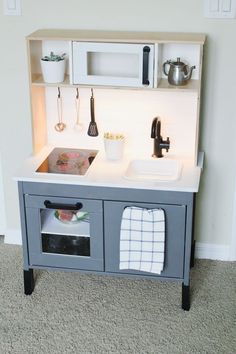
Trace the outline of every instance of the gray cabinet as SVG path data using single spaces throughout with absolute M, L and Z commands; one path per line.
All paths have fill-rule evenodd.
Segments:
M 182 308 L 186 310 L 190 309 L 190 263 L 193 258 L 193 233 L 194 193 L 175 192 L 139 189 L 54 184 L 33 182 L 19 182 L 19 192 L 24 262 L 24 276 L 25 294 L 31 294 L 34 289 L 33 269 L 47 269 L 89 271 L 113 275 L 182 281 Z M 119 270 L 120 246 L 120 229 L 123 210 L 129 206 L 134 206 L 149 209 L 163 209 L 165 216 L 165 247 L 164 268 L 160 275 L 136 270 Z M 60 219 L 57 214 L 57 210 L 68 212 L 76 210 L 81 217 L 75 223 Z
M 116 202 L 104 201 L 104 220 L 105 242 L 105 271 L 109 272 L 146 275 L 153 275 L 153 273 L 144 272 L 135 270 L 119 270 L 119 255 L 120 233 L 121 220 L 123 211 L 127 206 L 135 206 L 150 209 L 160 208 L 164 210 L 165 214 L 165 222 L 166 226 L 165 239 L 165 249 L 164 268 L 160 275 L 156 276 L 159 277 L 163 277 L 182 278 L 184 271 L 184 256 L 185 234 L 185 229 L 186 207 L 182 205 L 172 205 L 128 202 Z

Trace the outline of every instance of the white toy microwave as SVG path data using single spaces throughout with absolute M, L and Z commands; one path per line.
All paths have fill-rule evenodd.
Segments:
M 72 41 L 72 84 L 102 85 L 137 87 L 153 88 L 154 84 L 154 54 L 155 48 L 154 44 L 121 43 L 85 42 Z

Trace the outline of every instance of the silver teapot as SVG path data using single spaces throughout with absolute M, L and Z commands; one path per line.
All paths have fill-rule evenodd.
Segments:
M 163 71 L 166 76 L 168 76 L 168 80 L 169 84 L 178 86 L 179 85 L 183 85 L 187 84 L 188 80 L 190 80 L 192 75 L 192 71 L 197 67 L 194 66 L 190 67 L 186 64 L 180 61 L 180 59 L 178 56 L 177 61 L 174 62 L 170 60 L 167 60 L 163 65 Z M 166 66 L 169 65 L 169 69 L 168 73 L 166 70 Z

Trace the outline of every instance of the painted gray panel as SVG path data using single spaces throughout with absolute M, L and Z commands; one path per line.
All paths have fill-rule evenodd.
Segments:
M 104 201 L 104 218 L 105 222 L 104 226 L 105 234 L 105 271 L 110 272 L 128 273 L 133 274 L 148 275 L 148 274 L 153 276 L 153 273 L 141 272 L 134 270 L 119 270 L 119 251 L 120 229 L 122 214 L 125 207 L 133 205 L 146 208 L 161 208 L 165 211 L 166 223 L 166 234 L 165 257 L 164 269 L 161 274 L 156 277 L 164 277 L 183 278 L 184 266 L 184 255 L 185 233 L 185 224 L 186 206 L 180 206 L 160 204 L 141 203 L 125 202 L 108 202 Z
M 189 204 L 192 193 L 182 192 L 178 192 L 154 190 L 143 189 L 125 188 L 103 187 L 88 186 L 45 183 L 23 182 L 24 193 L 27 194 L 47 196 L 55 196 L 77 198 L 93 199 L 117 201 L 135 201 L 139 202 L 162 203 L 182 205 Z
M 37 208 L 45 208 L 45 207 L 44 203 L 46 199 L 54 203 L 58 203 L 67 204 L 73 205 L 79 202 L 83 203 L 83 207 L 79 210 L 84 211 L 97 212 L 102 213 L 103 209 L 102 208 L 102 202 L 97 200 L 90 200 L 79 198 L 65 198 L 54 196 L 46 196 L 48 195 L 41 196 L 29 195 L 25 195 L 25 203 L 26 207 Z
M 185 251 L 185 255 L 184 276 L 184 285 L 188 286 L 190 282 L 190 271 L 189 273 L 190 268 L 191 250 L 192 244 L 194 240 L 194 215 L 195 194 L 191 194 L 191 202 L 188 208 L 187 207 L 186 220 L 186 234 Z
M 64 268 L 63 271 L 68 272 L 79 272 L 82 274 L 88 274 L 101 275 L 114 277 L 119 278 L 127 278 L 139 280 L 145 279 L 163 281 L 183 282 L 183 278 L 179 278 L 163 277 L 165 276 L 158 277 L 154 275 L 150 275 L 150 273 L 146 273 L 148 274 L 147 276 L 145 272 L 139 274 L 123 273 L 105 272 L 90 270 L 82 270 L 74 268 Z M 60 268 L 44 266 L 36 266 L 32 265 L 31 268 L 33 269 L 37 269 L 55 271 L 61 271 L 62 269 Z
M 23 184 L 22 182 L 18 182 L 18 190 L 19 198 L 20 212 L 21 226 L 22 240 L 23 250 L 23 254 L 24 270 L 28 270 L 29 268 L 29 264 L 28 245 L 27 230 L 26 221 L 25 208 L 23 190 Z

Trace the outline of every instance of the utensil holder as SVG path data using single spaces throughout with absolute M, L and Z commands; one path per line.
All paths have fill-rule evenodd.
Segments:
M 104 138 L 104 145 L 105 149 L 106 157 L 108 160 L 118 160 L 122 159 L 123 155 L 124 147 L 124 138 L 115 140 L 115 139 Z

